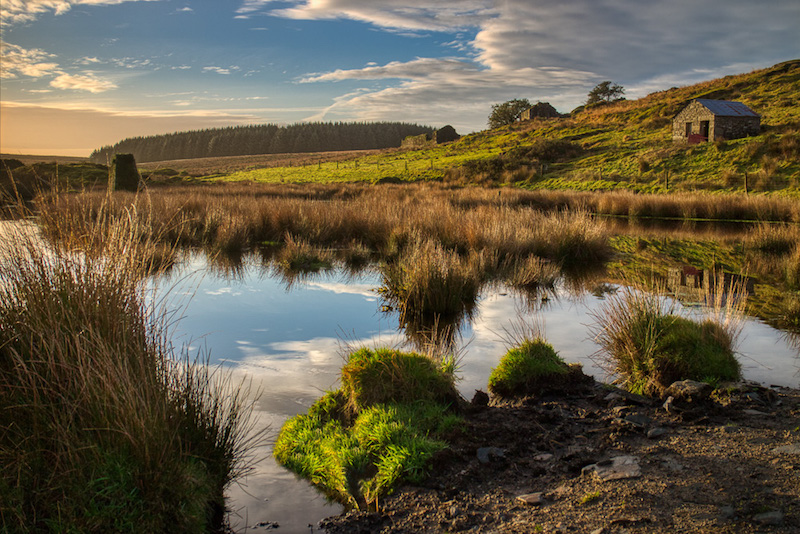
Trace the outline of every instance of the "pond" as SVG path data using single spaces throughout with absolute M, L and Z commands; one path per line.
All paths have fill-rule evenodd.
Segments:
M 286 419 L 304 411 L 326 390 L 337 387 L 337 377 L 348 347 L 389 345 L 397 346 L 405 342 L 397 313 L 385 308 L 377 291 L 380 286 L 380 274 L 369 269 L 357 274 L 335 271 L 312 275 L 300 280 L 288 280 L 253 257 L 229 272 L 210 266 L 203 255 L 192 255 L 157 284 L 181 319 L 174 326 L 173 341 L 205 353 L 213 364 L 222 364 L 238 377 L 247 377 L 261 393 L 255 408 L 259 426 L 268 425 L 273 439 Z M 585 372 L 604 382 L 610 379 L 592 356 L 598 348 L 590 337 L 594 314 L 604 302 L 603 293 L 558 288 L 550 297 L 532 304 L 515 293 L 496 286 L 483 290 L 471 318 L 462 324 L 456 338 L 459 357 L 459 390 L 469 400 L 477 389 L 486 390 L 487 377 L 507 349 L 507 332 L 522 321 L 539 323 L 547 339 L 567 362 L 581 362 Z M 233 510 L 232 525 L 238 530 L 264 522 L 278 522 L 281 532 L 314 532 L 319 519 L 341 512 L 338 505 L 330 504 L 309 485 L 273 462 L 270 443 L 257 453 L 263 458 L 242 484 L 231 487 L 228 506 Z M 798 387 L 798 352 L 782 333 L 755 319 L 747 319 L 740 339 L 739 354 L 745 378 L 769 385 Z

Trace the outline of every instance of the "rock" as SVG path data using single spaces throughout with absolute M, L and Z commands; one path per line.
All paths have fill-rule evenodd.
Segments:
M 675 413 L 681 411 L 681 410 L 674 406 L 674 397 L 670 396 L 669 395 L 663 404 L 663 409 L 669 413 Z
M 668 430 L 662 427 L 651 428 L 647 433 L 647 438 L 656 439 L 665 435 L 668 433 Z
M 533 460 L 540 461 L 548 461 L 554 458 L 554 455 L 550 453 L 543 453 L 536 455 Z
M 505 451 L 503 449 L 496 447 L 483 447 L 478 449 L 476 455 L 479 461 L 484 464 L 488 463 L 493 460 L 497 460 L 504 459 L 505 455 Z
M 653 420 L 646 416 L 639 414 L 631 414 L 626 416 L 623 420 L 628 423 L 635 427 L 643 429 L 652 424 Z
M 753 521 L 762 525 L 779 526 L 783 523 L 784 518 L 784 514 L 780 511 L 776 510 L 759 514 L 753 517 Z
M 734 507 L 729 505 L 719 507 L 719 513 L 722 518 L 728 520 L 734 519 L 736 514 Z
M 752 409 L 745 409 L 744 408 L 743 413 L 747 415 L 760 416 L 770 416 L 773 414 L 766 413 L 758 410 Z
M 589 534 L 607 534 L 608 531 L 604 528 L 606 527 L 601 527 L 591 531 L 591 533 Z
M 582 475 L 594 475 L 604 482 L 612 480 L 635 478 L 641 476 L 641 471 L 638 458 L 633 456 L 620 456 L 608 460 L 585 466 L 582 470 Z
M 710 395 L 713 389 L 710 385 L 704 382 L 700 382 L 691 380 L 685 380 L 672 383 L 665 392 L 665 396 L 670 397 L 677 401 L 692 402 L 698 402 L 707 399 Z
M 776 454 L 781 454 L 800 455 L 800 444 L 791 444 L 789 445 L 781 446 L 776 448 L 771 451 Z
M 544 503 L 542 491 L 541 492 L 533 493 L 516 496 L 516 500 L 517 500 L 526 504 L 531 505 L 540 505 Z
M 472 406 L 488 406 L 490 400 L 489 395 L 481 390 L 476 390 L 471 402 Z
M 683 465 L 673 459 L 669 459 L 662 462 L 662 466 L 666 469 L 676 472 L 684 469 Z

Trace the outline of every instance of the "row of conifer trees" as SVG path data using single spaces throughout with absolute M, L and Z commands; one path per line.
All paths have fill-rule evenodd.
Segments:
M 270 124 L 228 127 L 124 139 L 112 146 L 106 146 L 94 151 L 90 157 L 95 163 L 108 163 L 116 153 L 132 153 L 137 162 L 146 162 L 205 157 L 353 150 L 386 148 L 399 146 L 406 136 L 432 132 L 433 128 L 414 124 L 395 122 L 351 123 L 326 123 L 316 122 L 281 126 Z

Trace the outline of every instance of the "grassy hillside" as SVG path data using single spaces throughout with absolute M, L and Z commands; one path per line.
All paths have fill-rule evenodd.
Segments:
M 530 188 L 597 190 L 625 189 L 644 192 L 711 190 L 716 191 L 743 191 L 746 179 L 748 191 L 780 191 L 794 195 L 800 194 L 800 66 L 799 59 L 761 70 L 654 93 L 640 99 L 584 108 L 563 119 L 541 119 L 472 134 L 448 145 L 408 151 L 393 150 L 340 162 L 318 162 L 299 167 L 276 167 L 236 172 L 216 179 L 276 182 L 317 182 L 442 179 L 455 182 L 489 184 L 511 183 Z M 743 139 L 695 145 L 673 142 L 671 138 L 671 119 L 695 97 L 741 101 L 762 115 L 762 135 Z

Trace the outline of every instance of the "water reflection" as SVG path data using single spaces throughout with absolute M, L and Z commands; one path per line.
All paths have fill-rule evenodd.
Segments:
M 288 417 L 304 412 L 326 390 L 337 386 L 338 375 L 348 346 L 401 346 L 408 343 L 407 326 L 397 310 L 384 308 L 377 290 L 383 283 L 379 272 L 368 269 L 357 274 L 347 271 L 330 271 L 293 278 L 290 283 L 256 255 L 245 256 L 234 268 L 220 269 L 220 262 L 209 262 L 200 256 L 188 256 L 184 266 L 166 275 L 160 286 L 166 288 L 175 281 L 194 297 L 179 310 L 183 318 L 176 326 L 175 340 L 197 348 L 206 347 L 213 362 L 222 363 L 252 379 L 255 387 L 263 391 L 256 407 L 260 426 L 270 426 L 273 436 Z M 584 371 L 602 381 L 608 378 L 592 356 L 598 348 L 590 338 L 589 326 L 605 295 L 618 286 L 596 281 L 568 289 L 562 284 L 550 289 L 522 293 L 497 284 L 485 285 L 477 296 L 470 313 L 443 335 L 460 356 L 458 389 L 469 399 L 477 388 L 485 390 L 488 376 L 506 350 L 503 333 L 515 320 L 541 324 L 545 337 L 567 362 L 583 363 Z M 281 532 L 309 532 L 308 525 L 340 511 L 339 506 L 327 504 L 306 482 L 299 480 L 272 461 L 270 444 L 260 451 L 263 457 L 255 472 L 244 481 L 245 487 L 232 487 L 229 506 L 238 512 L 233 524 L 242 527 L 264 521 L 278 521 Z M 739 348 L 745 377 L 763 383 L 798 387 L 798 351 L 782 333 L 757 320 L 747 320 L 744 327 Z M 444 331 L 445 323 L 424 323 L 413 344 L 442 343 L 436 333 Z

